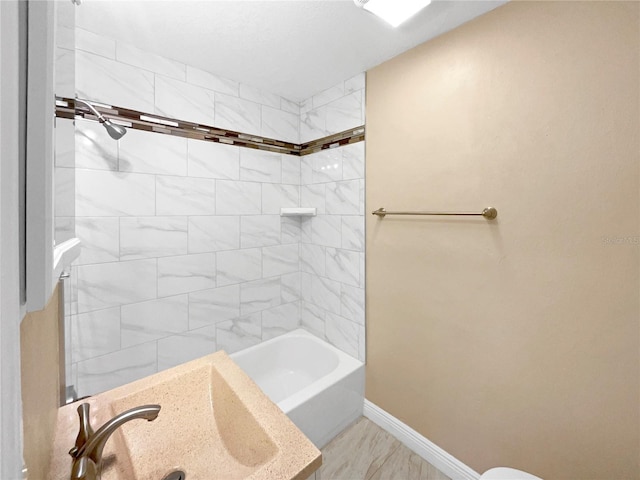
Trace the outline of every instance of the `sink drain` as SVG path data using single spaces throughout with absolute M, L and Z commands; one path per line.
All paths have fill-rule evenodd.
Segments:
M 170 473 L 163 478 L 163 480 L 185 480 L 186 476 L 185 472 L 181 471 L 178 470 Z

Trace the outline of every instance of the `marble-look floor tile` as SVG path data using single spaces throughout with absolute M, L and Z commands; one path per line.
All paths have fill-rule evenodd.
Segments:
M 400 445 L 385 461 L 382 465 L 368 480 L 448 480 L 448 477 L 403 445 Z
M 160 339 L 157 346 L 158 350 L 158 372 L 201 357 L 213 353 L 217 350 L 216 339 L 216 325 L 209 326 Z
M 135 304 L 123 305 L 121 309 L 121 344 L 123 348 L 155 340 L 188 330 L 188 295 L 179 295 Z
M 361 418 L 358 422 L 338 436 L 322 450 L 323 456 L 323 464 L 320 470 L 322 480 L 368 480 L 400 446 L 400 442 L 365 418 Z

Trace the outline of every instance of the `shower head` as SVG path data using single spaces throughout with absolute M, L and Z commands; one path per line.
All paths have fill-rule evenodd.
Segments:
M 88 107 L 91 112 L 97 117 L 100 123 L 104 126 L 108 133 L 111 138 L 118 140 L 123 137 L 126 133 L 126 129 L 119 125 L 114 124 L 109 120 L 104 117 L 101 113 L 97 111 L 93 105 L 87 101 L 77 98 L 74 100 Z
M 103 121 L 101 121 L 102 125 L 104 126 L 108 133 L 114 140 L 118 140 L 124 136 L 127 133 L 125 127 L 119 125 L 113 124 L 110 120 L 106 119 Z

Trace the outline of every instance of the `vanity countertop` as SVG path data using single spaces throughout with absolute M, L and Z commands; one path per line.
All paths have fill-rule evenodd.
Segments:
M 125 424 L 111 436 L 104 449 L 102 480 L 161 480 L 172 471 L 183 470 L 187 480 L 279 479 L 302 480 L 312 475 L 322 463 L 320 451 L 223 351 L 215 353 L 86 399 L 59 408 L 49 480 L 68 480 L 71 472 L 72 459 L 68 452 L 74 445 L 79 426 L 77 407 L 82 403 L 89 403 L 91 423 L 95 430 L 117 414 L 134 407 L 146 404 L 158 404 L 162 407 L 155 421 L 133 420 Z

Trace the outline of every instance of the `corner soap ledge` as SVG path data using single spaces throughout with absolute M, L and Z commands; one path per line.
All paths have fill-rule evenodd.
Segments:
M 314 207 L 288 207 L 286 208 L 280 208 L 280 216 L 294 216 L 298 217 L 309 216 L 317 216 L 317 209 Z

